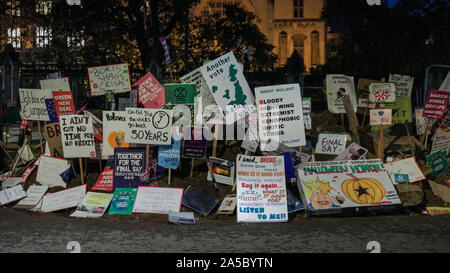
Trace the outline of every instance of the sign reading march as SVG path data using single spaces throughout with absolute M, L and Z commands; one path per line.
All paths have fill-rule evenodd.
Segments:
M 126 108 L 126 117 L 125 140 L 126 142 L 131 143 L 144 144 L 167 145 L 171 144 L 172 110 L 137 108 Z
M 282 85 L 262 87 L 255 88 L 255 94 L 257 102 L 258 112 L 259 117 L 258 121 L 261 144 L 270 140 L 274 140 L 283 144 L 289 147 L 296 147 L 306 145 L 305 131 L 303 117 L 300 87 L 297 83 Z M 262 149 L 267 145 L 261 145 Z
M 347 95 L 350 96 L 351 103 L 355 112 L 357 111 L 357 103 L 355 91 L 354 84 L 353 76 L 349 76 L 336 74 L 332 74 L 330 75 L 326 75 L 326 90 L 327 96 L 328 110 L 332 113 L 337 114 L 342 113 L 346 113 L 344 106 L 343 98 Z
M 146 153 L 144 149 L 115 148 L 114 153 L 114 169 L 113 188 L 135 188 L 139 186 L 143 186 L 147 183 L 147 179 L 142 178 L 146 172 L 145 169 L 145 165 Z
M 49 117 L 46 103 L 45 102 L 46 99 L 53 99 L 52 93 L 50 89 L 19 89 L 19 94 L 20 100 L 21 110 L 20 114 L 22 119 L 29 120 L 46 121 L 50 121 Z
M 249 113 L 253 111 L 255 102 L 252 92 L 243 74 L 242 67 L 238 63 L 232 51 L 206 64 L 200 68 L 202 74 L 205 79 L 207 84 L 211 91 L 216 102 L 222 110 L 228 124 L 232 123 L 244 117 Z
M 94 136 L 92 120 L 90 117 L 81 115 L 64 115 L 60 117 L 61 137 L 63 148 L 64 158 L 79 158 L 85 157 L 90 158 L 94 158 L 96 157 Z
M 286 188 L 284 162 L 284 156 L 251 156 L 237 155 L 237 208 L 238 206 L 237 219 L 238 222 L 287 222 L 288 218 Z
M 91 96 L 97 96 L 104 95 L 107 90 L 111 90 L 115 93 L 120 93 L 129 92 L 131 89 L 130 76 L 127 62 L 126 63 L 111 65 L 92 67 L 88 67 L 89 85 L 90 83 Z

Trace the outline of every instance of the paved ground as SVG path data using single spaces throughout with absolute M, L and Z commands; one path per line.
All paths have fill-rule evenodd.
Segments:
M 196 225 L 172 225 L 167 223 L 166 216 L 153 215 L 107 216 L 97 219 L 77 219 L 68 217 L 69 212 L 55 213 L 41 215 L 10 208 L 0 208 L 0 252 L 69 252 L 66 245 L 71 241 L 76 241 L 80 244 L 81 252 L 171 252 L 185 253 L 206 252 L 211 253 L 224 252 L 228 253 L 241 252 L 267 252 L 271 253 L 286 252 L 292 253 L 311 252 L 353 252 L 368 253 L 367 244 L 371 241 L 378 241 L 382 252 L 450 252 L 450 216 L 388 216 L 321 218 L 312 218 L 296 217 L 288 223 L 264 224 L 237 224 L 234 217 L 224 216 L 213 220 L 199 217 Z

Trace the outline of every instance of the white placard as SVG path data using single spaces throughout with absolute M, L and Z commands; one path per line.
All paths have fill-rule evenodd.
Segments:
M 7 190 L 0 191 L 0 206 L 19 200 L 26 197 L 26 194 L 22 187 L 22 185 L 18 185 L 16 186 L 11 188 L 5 189 Z
M 97 96 L 104 95 L 107 90 L 111 90 L 115 93 L 120 93 L 129 92 L 131 89 L 131 84 L 129 71 L 127 62 L 122 64 L 108 65 L 104 66 L 90 67 L 88 68 L 89 84 L 90 84 L 91 96 Z
M 52 91 L 71 91 L 71 90 L 68 77 L 63 77 L 65 78 L 46 79 L 40 80 L 40 85 L 42 89 L 49 89 Z
M 316 146 L 315 153 L 318 154 L 340 155 L 345 149 L 346 147 L 346 139 L 347 135 L 341 134 L 319 134 L 319 138 L 317 143 Z
M 237 155 L 237 210 L 237 222 L 287 222 L 288 218 L 285 175 L 284 164 L 284 156 L 264 156 L 260 157 L 254 156 Z
M 214 175 L 215 182 L 233 186 L 235 179 L 235 166 L 234 162 L 218 158 L 213 157 L 209 157 L 210 167 L 211 165 L 211 170 Z M 212 178 L 210 172 L 208 170 L 207 176 L 207 180 L 212 182 Z
M 27 120 L 46 121 L 50 121 L 46 104 L 44 99 L 52 99 L 53 95 L 51 89 L 23 89 L 19 89 L 19 94 L 21 110 L 20 114 L 21 118 Z
M 2 183 L 1 184 L 2 189 L 14 187 L 18 185 L 21 180 L 21 177 L 9 177 Z
M 371 126 L 378 125 L 391 125 L 392 123 L 392 109 L 371 109 L 370 112 L 370 124 Z
M 172 110 L 138 108 L 126 108 L 126 119 L 125 138 L 125 142 L 132 143 L 143 144 L 166 145 L 171 145 L 171 139 L 172 115 Z
M 27 197 L 21 200 L 14 208 L 28 208 L 30 209 L 35 207 L 40 201 L 49 188 L 48 186 L 31 185 L 26 192 Z
M 380 103 L 389 102 L 395 102 L 396 98 L 395 90 L 395 84 L 393 83 L 371 83 L 369 86 L 369 101 L 372 102 Z
M 85 196 L 87 189 L 87 185 L 86 184 L 72 188 L 45 195 L 43 196 L 40 211 L 46 213 L 74 207 L 78 206 L 83 200 Z
M 431 150 L 430 154 L 431 154 L 440 150 L 444 150 L 448 154 L 450 150 L 450 132 L 447 132 L 437 133 L 437 131 L 433 137 L 433 141 Z
M 65 188 L 67 185 L 62 178 L 61 175 L 64 172 L 70 167 L 70 162 L 64 159 L 41 155 L 39 159 L 39 165 L 36 177 L 36 181 L 42 185 L 46 185 L 50 187 L 60 186 Z
M 138 187 L 138 190 L 136 198 L 133 209 L 133 213 L 144 213 L 167 214 L 170 212 L 180 212 L 182 200 L 183 192 L 183 188 L 157 187 Z
M 410 158 L 384 163 L 384 166 L 390 177 L 393 183 L 395 184 L 395 179 L 394 175 L 397 174 L 408 174 L 410 184 L 411 183 L 417 182 L 422 180 L 426 179 L 414 158 L 415 157 L 410 157 Z
M 102 156 L 114 156 L 114 148 L 119 147 L 129 147 L 129 143 L 125 142 L 125 129 L 127 125 L 126 120 L 126 111 L 103 111 L 103 135 Z
M 397 99 L 403 97 L 410 98 L 411 96 L 414 80 L 414 77 L 409 76 L 407 75 L 391 74 L 390 73 L 388 82 L 394 83 L 396 88 L 395 91 Z
M 354 80 L 353 76 L 349 76 L 337 74 L 330 74 L 326 76 L 326 92 L 327 96 L 328 110 L 332 113 L 337 114 L 342 113 L 346 113 L 343 100 L 346 95 L 349 95 L 355 113 L 357 110 L 357 102 L 354 84 Z
M 61 138 L 62 142 L 64 157 L 67 158 L 95 158 L 96 154 L 94 136 L 94 130 L 91 117 L 80 115 L 64 115 L 60 117 Z
M 261 150 L 267 150 L 267 142 L 275 141 L 290 147 L 297 147 L 306 145 L 305 129 L 304 125 L 303 116 L 301 95 L 300 86 L 297 84 L 280 85 L 255 88 L 255 94 L 257 103 L 259 136 L 261 143 Z
M 70 215 L 70 217 L 87 218 L 96 218 L 100 217 L 104 214 L 108 207 L 112 199 L 113 194 L 100 193 L 94 192 L 88 192 L 85 196 L 81 204 L 79 204 L 75 212 Z

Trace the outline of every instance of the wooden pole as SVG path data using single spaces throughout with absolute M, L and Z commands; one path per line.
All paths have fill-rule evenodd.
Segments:
M 39 136 L 40 144 L 41 153 L 44 154 L 44 148 L 42 144 L 42 137 L 41 130 L 40 121 L 37 122 L 38 126 L 38 132 Z
M 173 169 L 169 168 L 168 171 L 168 185 L 172 184 L 171 183 L 171 170 Z
M 217 151 L 218 136 L 218 132 L 219 128 L 218 129 L 218 124 L 215 124 L 214 127 L 214 137 L 213 144 L 212 157 L 216 157 Z
M 80 170 L 81 180 L 82 184 L 85 184 L 84 181 L 83 165 L 82 158 L 79 158 L 79 162 Z
M 363 119 L 362 123 L 361 128 L 364 128 L 365 121 L 367 114 L 369 108 L 367 106 L 364 112 Z
M 189 177 L 192 178 L 193 176 L 194 161 L 196 159 L 192 158 L 191 163 L 190 173 Z
M 384 160 L 384 152 L 383 135 L 383 125 L 379 125 L 379 136 L 378 153 L 378 158 Z
M 341 126 L 344 131 L 345 131 L 344 116 L 344 115 L 342 112 L 340 115 L 341 122 Z

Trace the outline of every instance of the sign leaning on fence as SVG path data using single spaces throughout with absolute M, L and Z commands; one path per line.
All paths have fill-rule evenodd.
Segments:
M 330 74 L 326 76 L 326 92 L 327 96 L 328 110 L 332 113 L 337 114 L 342 113 L 346 113 L 343 100 L 346 95 L 350 96 L 350 100 L 352 104 L 353 108 L 356 113 L 357 109 L 357 102 L 353 76 L 349 76 L 337 74 Z
M 19 94 L 21 110 L 20 114 L 22 119 L 28 120 L 45 121 L 50 121 L 49 117 L 46 103 L 45 102 L 46 99 L 53 99 L 52 93 L 50 89 L 19 89 Z
M 90 117 L 81 115 L 64 115 L 60 117 L 61 137 L 63 149 L 65 158 L 96 158 L 94 135 L 92 120 Z
M 171 145 L 172 110 L 138 108 L 126 108 L 126 118 L 125 141 L 129 143 L 163 145 Z
M 105 95 L 107 90 L 111 90 L 115 93 L 120 93 L 129 92 L 131 89 L 131 84 L 129 70 L 127 62 L 122 64 L 108 65 L 105 66 L 89 67 L 88 68 L 89 83 L 91 92 L 91 96 L 96 96 Z

